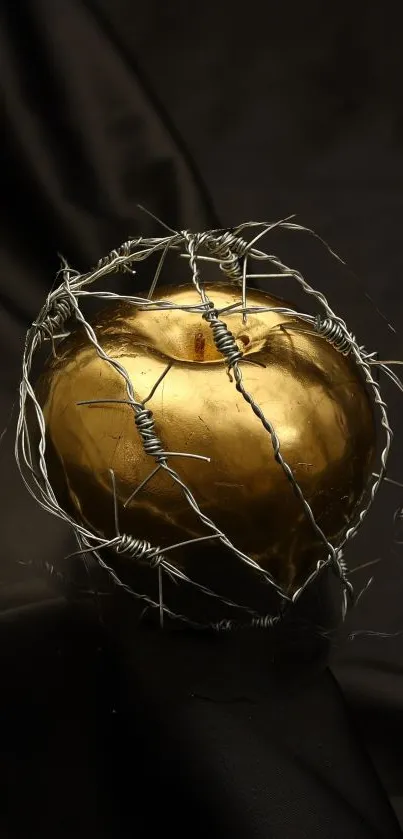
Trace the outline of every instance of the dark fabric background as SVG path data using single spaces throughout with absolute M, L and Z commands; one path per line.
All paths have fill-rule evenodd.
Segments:
M 317 245 L 296 234 L 275 241 L 286 261 L 300 265 L 343 311 L 362 340 L 385 356 L 403 357 L 399 326 L 403 312 L 401 228 L 403 216 L 403 62 L 396 4 L 357 2 L 260 3 L 253 0 L 239 10 L 231 3 L 135 3 L 123 0 L 3 0 L 0 13 L 0 84 L 4 113 L 2 141 L 2 225 L 0 289 L 1 428 L 7 423 L 16 394 L 24 332 L 37 313 L 59 266 L 59 252 L 82 271 L 130 235 L 158 233 L 158 227 L 136 207 L 140 202 L 175 228 L 228 225 L 249 219 L 275 219 L 296 212 L 300 222 L 316 229 L 346 260 L 351 270 L 339 268 Z M 97 821 L 91 815 L 108 792 L 91 773 L 92 761 L 105 761 L 105 769 L 133 755 L 118 750 L 137 705 L 132 675 L 148 672 L 119 639 L 119 678 L 115 655 L 91 623 L 70 615 L 55 597 L 55 588 L 36 568 L 68 553 L 72 539 L 57 521 L 44 516 L 24 492 L 13 464 L 12 436 L 4 438 L 0 452 L 2 473 L 0 603 L 6 618 L 1 627 L 7 685 L 5 715 L 16 706 L 3 759 L 9 804 L 3 835 L 88 835 L 113 835 L 114 811 Z M 306 771 L 300 763 L 298 782 L 288 740 L 272 754 L 273 735 L 262 723 L 265 713 L 279 719 L 281 701 L 260 685 L 257 724 L 264 746 L 240 716 L 224 744 L 223 721 L 209 724 L 212 743 L 225 754 L 234 737 L 246 765 L 255 756 L 253 790 L 261 785 L 259 806 L 245 795 L 242 834 L 284 836 L 394 836 L 396 829 L 380 784 L 384 785 L 397 813 L 403 810 L 402 724 L 403 714 L 402 557 L 392 543 L 392 516 L 402 496 L 386 486 L 361 536 L 352 547 L 350 560 L 356 567 L 382 557 L 373 568 L 374 581 L 362 597 L 333 653 L 332 666 L 345 700 L 328 673 L 320 673 L 313 703 L 296 695 L 280 725 L 304 732 L 304 761 L 316 766 L 316 785 L 305 789 Z M 52 782 L 47 818 L 29 797 L 24 820 L 17 818 L 18 789 L 27 791 L 31 777 L 44 773 L 38 796 L 52 780 L 51 761 L 62 763 L 67 761 L 59 788 Z M 293 823 L 287 822 L 280 792 L 297 786 Z M 110 725 L 113 683 L 124 698 L 118 723 Z M 386 389 L 396 427 L 401 426 L 400 396 Z M 39 719 L 53 745 L 47 759 L 38 742 Z M 100 683 L 107 696 L 97 707 L 97 724 L 88 711 Z M 396 440 L 390 475 L 398 478 L 403 446 Z M 226 795 L 245 785 L 234 768 Z M 134 835 L 136 818 L 129 829 L 124 818 L 114 835 Z M 327 730 L 331 755 L 316 763 Z M 312 821 L 303 802 L 316 801 L 320 816 Z M 361 281 L 387 319 L 382 319 L 364 296 Z M 358 590 L 366 585 L 370 569 L 355 572 Z M 29 705 L 31 679 L 40 688 L 36 703 Z M 230 827 L 217 817 L 217 835 L 229 835 Z M 86 813 L 79 829 L 73 818 L 82 805 Z M 271 777 L 272 796 L 264 794 L 263 776 Z M 48 670 L 57 674 L 50 694 L 46 684 Z M 82 702 L 75 699 L 74 680 L 83 688 Z M 96 656 L 105 643 L 108 649 L 102 666 Z M 72 818 L 61 828 L 63 804 Z M 324 766 L 333 765 L 323 793 Z M 365 748 L 369 750 L 380 779 L 374 775 Z M 399 333 L 393 335 L 385 321 L 392 321 Z M 208 680 L 208 665 L 200 662 L 201 671 Z M 349 632 L 368 630 L 349 641 Z M 103 736 L 109 744 L 99 757 Z M 343 743 L 335 761 L 335 742 Z M 209 727 L 201 714 L 196 724 Z M 207 762 L 214 764 L 213 744 Z M 158 643 L 151 656 L 161 657 Z

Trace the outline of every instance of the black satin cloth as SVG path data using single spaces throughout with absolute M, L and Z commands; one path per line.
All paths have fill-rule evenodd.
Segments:
M 40 307 L 64 255 L 72 266 L 83 271 L 132 234 L 159 235 L 159 225 L 137 207 L 142 204 L 173 227 L 198 229 L 297 214 L 297 220 L 317 230 L 347 262 L 352 272 L 331 261 L 319 245 L 299 234 L 275 238 L 273 248 L 323 288 L 367 346 L 380 345 L 384 357 L 403 357 L 403 344 L 364 296 L 357 274 L 380 309 L 398 329 L 401 318 L 403 140 L 402 59 L 396 4 L 341 3 L 249 3 L 240 14 L 227 2 L 192 7 L 185 2 L 134 4 L 126 0 L 3 0 L 0 11 L 0 85 L 4 118 L 1 142 L 2 206 L 0 265 L 0 421 L 3 429 L 16 398 L 24 333 Z M 90 602 L 78 609 L 61 596 L 57 581 L 43 571 L 75 547 L 71 536 L 56 519 L 44 515 L 24 491 L 13 462 L 12 429 L 0 446 L 1 488 L 0 640 L 2 675 L 0 705 L 2 709 L 0 827 L 4 837 L 158 835 L 167 825 L 176 835 L 258 837 L 392 837 L 400 835 L 389 801 L 399 816 L 403 810 L 402 728 L 403 688 L 402 556 L 392 542 L 392 515 L 401 500 L 398 488 L 385 487 L 349 558 L 357 567 L 382 556 L 382 562 L 354 574 L 358 591 L 374 576 L 333 648 L 330 671 L 319 664 L 290 683 L 274 669 L 263 642 L 239 637 L 218 643 L 136 630 L 125 611 L 102 626 Z M 400 478 L 402 446 L 396 434 L 390 476 Z M 398 421 L 401 411 L 399 395 L 387 389 L 388 402 Z M 391 639 L 372 634 L 347 637 L 358 630 L 392 634 Z

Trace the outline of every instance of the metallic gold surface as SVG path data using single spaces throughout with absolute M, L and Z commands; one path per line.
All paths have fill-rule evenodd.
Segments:
M 145 399 L 169 362 L 173 365 L 146 406 L 153 411 L 157 433 L 167 451 L 194 453 L 211 457 L 211 463 L 178 457 L 173 464 L 196 498 L 202 510 L 226 533 L 234 544 L 269 569 L 287 589 L 296 585 L 324 552 L 280 466 L 275 462 L 270 437 L 228 377 L 224 362 L 214 346 L 209 325 L 197 314 L 171 310 L 141 311 L 126 303 L 111 306 L 91 323 L 104 350 L 127 369 L 138 400 Z M 375 452 L 375 428 L 371 404 L 356 365 L 321 338 L 307 332 L 304 324 L 276 312 L 248 315 L 245 325 L 240 314 L 222 316 L 248 358 L 263 366 L 240 363 L 245 386 L 274 425 L 285 457 L 329 540 L 334 539 L 344 530 L 362 495 L 372 470 Z M 47 460 L 50 479 L 60 503 L 107 538 L 115 535 L 110 467 L 115 471 L 121 531 L 163 547 L 194 536 L 207 534 L 172 478 L 161 470 L 125 509 L 124 504 L 137 485 L 153 470 L 156 461 L 144 454 L 131 407 L 126 404 L 77 405 L 81 400 L 128 399 L 123 378 L 101 358 L 80 331 L 57 346 L 58 359 L 50 359 L 37 388 L 47 427 Z M 175 550 L 168 557 L 187 571 L 194 561 L 219 563 L 223 549 L 215 541 L 204 543 L 202 551 Z M 201 301 L 192 286 L 159 289 L 158 298 L 181 304 L 197 304 Z M 239 289 L 216 284 L 207 289 L 217 308 L 239 301 Z M 249 306 L 285 305 L 260 291 L 248 290 Z

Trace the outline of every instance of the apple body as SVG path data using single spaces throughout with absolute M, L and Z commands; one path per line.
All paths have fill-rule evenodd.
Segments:
M 270 436 L 235 386 L 214 343 L 211 328 L 199 312 L 160 309 L 148 312 L 125 302 L 117 302 L 91 321 L 102 349 L 127 369 L 137 401 L 144 401 L 169 363 L 169 370 L 146 405 L 153 413 L 156 432 L 166 451 L 209 456 L 209 462 L 182 457 L 171 458 L 169 462 L 192 491 L 200 507 L 230 539 L 233 544 L 271 572 L 287 591 L 292 591 L 324 555 L 324 549 L 280 465 L 275 460 Z M 240 365 L 245 387 L 273 425 L 280 442 L 281 451 L 312 508 L 318 523 L 330 541 L 339 539 L 358 507 L 374 467 L 376 436 L 372 404 L 357 365 L 299 320 L 275 311 L 249 314 L 245 324 L 240 313 L 222 315 L 245 355 Z M 50 481 L 61 504 L 80 522 L 108 538 L 115 536 L 114 501 L 110 470 L 114 470 L 120 531 L 162 547 L 208 533 L 188 503 L 181 488 L 163 468 L 126 504 L 134 490 L 155 468 L 155 460 L 144 451 L 122 376 L 98 355 L 81 328 L 58 345 L 56 358 L 50 357 L 36 389 L 46 423 L 46 455 Z M 193 565 L 229 569 L 222 557 L 227 550 L 214 539 L 198 548 L 183 548 L 170 552 L 169 561 L 193 573 Z M 200 303 L 198 293 L 191 285 L 158 289 L 158 298 L 182 306 Z M 206 288 L 217 309 L 239 302 L 239 287 L 215 284 Z M 284 306 L 283 302 L 260 291 L 248 290 L 248 306 Z M 232 558 L 234 572 L 240 560 Z

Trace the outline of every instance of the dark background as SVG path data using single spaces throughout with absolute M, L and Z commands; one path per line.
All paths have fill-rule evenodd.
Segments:
M 84 271 L 130 235 L 158 235 L 158 227 L 136 207 L 140 202 L 173 227 L 198 229 L 250 220 L 273 220 L 296 212 L 299 223 L 315 228 L 347 262 L 348 270 L 332 262 L 320 245 L 291 233 L 275 239 L 281 257 L 305 270 L 347 317 L 358 337 L 385 357 L 403 357 L 403 341 L 399 331 L 402 313 L 403 117 L 401 31 L 395 2 L 251 2 L 237 9 L 233 4 L 116 0 L 2 0 L 0 16 L 0 82 L 5 120 L 2 138 L 2 227 L 0 288 L 1 428 L 6 424 L 15 398 L 25 329 L 36 316 L 59 265 L 59 252 L 76 268 Z M 136 707 L 136 690 L 121 673 L 144 671 L 120 641 L 119 675 L 108 632 L 100 643 L 96 618 L 71 615 L 55 584 L 37 569 L 69 552 L 72 537 L 57 521 L 43 515 L 25 494 L 13 463 L 12 431 L 0 448 L 2 475 L 0 602 L 4 618 L 1 641 L 6 689 L 4 711 L 9 733 L 2 755 L 6 779 L 5 835 L 114 835 L 133 835 L 137 819 L 119 821 L 116 808 L 99 817 L 97 802 L 109 795 L 104 775 L 124 759 L 115 742 L 126 743 L 124 729 Z M 403 711 L 402 556 L 393 544 L 392 515 L 401 500 L 398 490 L 385 486 L 371 518 L 351 551 L 350 561 L 356 567 L 381 557 L 383 561 L 354 575 L 359 590 L 374 576 L 333 649 L 331 664 L 345 698 L 331 680 L 318 688 L 325 732 L 336 730 L 346 749 L 335 760 L 333 739 L 318 776 L 333 765 L 329 783 L 351 793 L 360 812 L 358 787 L 363 783 L 362 801 L 380 800 L 371 828 L 333 826 L 343 806 L 334 791 L 327 801 L 321 781 L 309 794 L 300 790 L 300 808 L 312 793 L 324 821 L 301 815 L 298 828 L 287 825 L 281 803 L 260 792 L 266 815 L 256 817 L 256 797 L 246 804 L 244 836 L 276 836 L 396 836 L 381 783 L 399 815 L 403 809 L 402 725 Z M 280 724 L 286 729 L 295 718 L 294 746 L 301 731 L 316 744 L 318 711 L 310 713 L 310 701 L 297 698 Z M 275 764 L 268 770 L 268 744 L 254 790 L 271 770 L 279 790 L 293 783 Z M 386 388 L 398 439 L 401 413 L 400 396 Z M 391 477 L 400 479 L 402 446 L 397 439 L 392 458 Z M 282 702 L 266 694 L 267 715 L 275 720 Z M 110 722 L 116 692 L 123 698 L 118 722 Z M 364 287 L 385 315 L 380 317 L 363 293 Z M 371 772 L 368 749 L 379 776 L 364 780 Z M 240 773 L 234 769 L 233 788 L 240 784 Z M 49 691 L 49 672 L 56 674 Z

